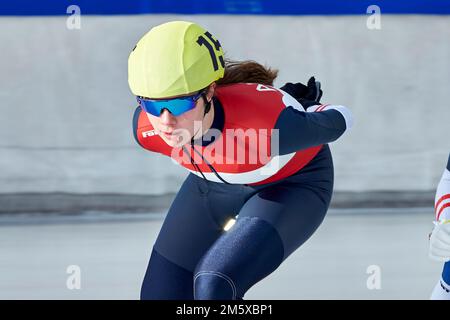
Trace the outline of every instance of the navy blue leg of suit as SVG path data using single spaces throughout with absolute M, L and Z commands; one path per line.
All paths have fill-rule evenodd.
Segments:
M 331 155 L 327 145 L 310 164 L 298 173 L 280 182 L 259 187 L 220 184 L 208 182 L 194 175 L 189 175 L 180 190 L 170 208 L 154 246 L 142 286 L 141 299 L 221 299 L 225 300 L 242 299 L 249 288 L 275 270 L 285 259 L 308 239 L 321 224 L 328 208 L 333 188 L 333 169 Z M 227 232 L 222 231 L 227 220 L 239 214 L 236 224 Z

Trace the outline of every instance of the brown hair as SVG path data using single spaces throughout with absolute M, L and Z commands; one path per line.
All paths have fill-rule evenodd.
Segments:
M 266 67 L 256 62 L 251 60 L 241 61 L 225 60 L 225 66 L 224 77 L 216 81 L 218 86 L 222 85 L 238 83 L 255 83 L 269 85 L 273 85 L 273 80 L 277 77 L 278 73 L 278 69 L 271 69 L 270 67 Z

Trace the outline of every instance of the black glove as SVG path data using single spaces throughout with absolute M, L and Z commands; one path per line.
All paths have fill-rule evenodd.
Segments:
M 320 104 L 320 100 L 323 93 L 321 89 L 321 85 L 319 81 L 316 81 L 314 77 L 311 77 L 308 81 L 306 86 L 301 83 L 287 83 L 282 87 L 280 89 L 288 93 L 298 101 L 306 108 L 311 107 L 309 106 Z

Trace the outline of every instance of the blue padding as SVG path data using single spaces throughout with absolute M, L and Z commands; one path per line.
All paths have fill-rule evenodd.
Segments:
M 202 258 L 196 268 L 194 278 L 194 298 L 200 300 L 232 300 L 241 299 L 249 288 L 275 270 L 283 260 L 284 250 L 282 241 L 276 229 L 269 223 L 258 217 L 244 217 L 238 219 L 231 229 L 220 237 Z

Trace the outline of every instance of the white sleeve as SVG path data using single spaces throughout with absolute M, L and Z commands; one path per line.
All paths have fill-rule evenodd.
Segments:
M 346 128 L 347 132 L 353 125 L 353 117 L 351 112 L 347 107 L 340 105 L 331 105 L 328 104 L 324 105 L 316 105 L 312 106 L 307 109 L 307 112 L 319 112 L 329 110 L 335 110 L 339 112 L 345 120 Z

